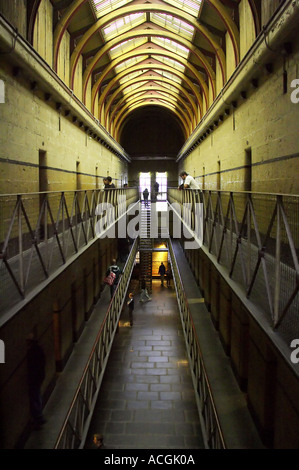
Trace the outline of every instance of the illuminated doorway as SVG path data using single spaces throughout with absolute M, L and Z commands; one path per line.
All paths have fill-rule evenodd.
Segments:
M 139 192 L 141 195 L 146 188 L 147 188 L 150 194 L 151 191 L 151 176 L 150 172 L 146 173 L 140 173 L 139 184 Z M 149 196 L 149 201 L 150 199 L 150 195 Z
M 156 175 L 156 181 L 158 182 L 159 186 L 159 193 L 157 199 L 159 201 L 166 201 L 167 197 L 167 172 L 157 172 Z

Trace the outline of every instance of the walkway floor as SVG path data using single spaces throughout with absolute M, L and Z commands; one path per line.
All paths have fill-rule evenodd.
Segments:
M 140 304 L 137 294 L 135 298 L 134 324 L 131 328 L 126 308 L 121 318 L 119 332 L 115 338 L 86 441 L 86 448 L 92 447 L 93 433 L 103 433 L 105 448 L 112 449 L 204 449 L 190 370 L 187 358 L 183 333 L 174 289 L 160 286 L 160 281 L 153 281 L 152 301 Z

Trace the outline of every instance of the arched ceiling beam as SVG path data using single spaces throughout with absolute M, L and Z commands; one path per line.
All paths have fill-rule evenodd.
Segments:
M 120 73 L 113 79 L 109 83 L 100 97 L 99 102 L 99 113 L 101 114 L 102 107 L 108 95 L 113 87 L 118 83 L 120 79 L 124 78 L 125 76 L 138 71 L 145 70 L 154 72 L 159 71 L 165 71 L 180 78 L 192 91 L 195 96 L 200 107 L 201 112 L 202 114 L 202 99 L 198 91 L 195 86 L 188 77 L 181 72 L 178 71 L 173 68 L 163 64 L 150 64 L 143 63 L 126 69 Z M 106 117 L 113 102 L 110 97 L 107 102 L 106 110 Z M 148 77 L 149 81 L 151 79 Z
M 190 103 L 194 114 L 194 117 L 198 116 L 198 110 L 194 101 L 190 99 L 190 96 L 185 89 L 178 84 L 164 77 L 160 76 L 153 76 L 155 77 L 151 80 L 155 83 L 148 85 L 150 86 L 156 83 L 160 83 L 170 85 L 175 88 L 185 96 L 187 101 Z M 142 76 L 128 81 L 123 84 L 114 91 L 113 95 L 113 99 L 115 99 L 117 95 L 123 91 L 130 86 L 140 82 L 149 81 L 146 77 Z M 196 118 L 196 126 L 198 122 L 199 122 L 200 118 Z M 102 124 L 101 116 L 99 116 L 101 122 Z
M 194 116 L 189 107 L 180 95 L 171 90 L 163 88 L 164 87 L 155 85 L 156 86 L 143 85 L 139 89 L 135 89 L 125 95 L 122 99 L 118 101 L 115 107 L 111 113 L 110 117 L 111 123 L 113 120 L 115 115 L 123 105 L 125 102 L 131 103 L 131 99 L 138 95 L 139 97 L 141 93 L 157 92 L 160 94 L 166 93 L 166 94 L 171 96 L 180 102 L 184 106 L 187 111 L 189 118 L 190 123 L 192 123 L 191 129 L 191 133 L 194 127 L 194 122 L 193 124 Z
M 54 54 L 54 70 L 57 71 L 58 57 L 60 45 L 64 34 L 71 21 L 74 16 L 80 9 L 84 4 L 88 2 L 88 0 L 74 0 L 72 3 L 63 14 L 55 29 L 54 34 L 53 48 Z
M 225 84 L 226 78 L 226 60 L 224 52 L 219 42 L 204 25 L 199 24 L 194 17 L 180 9 L 169 5 L 153 4 L 143 4 L 131 5 L 120 8 L 106 15 L 95 22 L 84 35 L 76 46 L 71 58 L 71 69 L 75 69 L 80 56 L 88 42 L 92 37 L 95 34 L 103 27 L 120 17 L 128 16 L 128 15 L 142 12 L 143 13 L 159 13 L 168 14 L 189 24 L 205 38 L 212 48 L 219 62 L 221 68 L 223 81 Z
M 148 104 L 143 104 L 135 105 L 135 107 L 127 111 L 122 117 L 116 128 L 115 128 L 113 136 L 116 141 L 118 141 L 121 126 L 128 115 L 137 109 L 144 106 L 153 106 L 153 104 L 151 103 L 146 103 Z M 184 135 L 186 139 L 188 135 L 188 130 L 185 125 L 181 118 L 180 114 L 172 108 L 171 107 L 161 103 L 155 103 L 155 106 L 161 106 L 168 109 L 177 116 L 178 119 L 181 125 Z
M 261 20 L 260 15 L 256 2 L 256 0 L 248 0 L 252 13 L 253 18 L 255 26 L 255 34 L 257 37 L 261 30 Z
M 172 105 L 176 105 L 176 110 L 178 110 L 181 117 L 181 121 L 185 123 L 184 124 L 186 128 L 189 136 L 190 132 L 190 123 L 186 114 L 182 108 L 176 104 L 172 98 L 159 96 L 157 95 L 156 97 L 148 96 L 145 101 L 139 98 L 133 99 L 129 106 L 123 108 L 118 114 L 115 118 L 114 123 L 111 122 L 109 126 L 111 134 L 113 131 L 116 126 L 117 128 L 117 122 L 120 120 L 123 113 L 128 111 L 135 107 L 136 104 L 139 103 L 143 105 L 143 106 L 149 103 L 153 105 L 160 103 L 163 104 L 169 103 L 171 109 L 173 109 Z
M 98 79 L 94 85 L 92 89 L 92 111 L 94 114 L 94 109 L 96 97 L 101 85 L 105 78 L 111 71 L 115 67 L 125 61 L 131 58 L 136 57 L 143 55 L 150 55 L 153 59 L 157 56 L 167 57 L 176 61 L 185 67 L 193 73 L 195 77 L 200 84 L 202 88 L 203 92 L 203 96 L 205 100 L 207 110 L 209 106 L 208 99 L 208 88 L 206 84 L 199 74 L 196 68 L 187 60 L 178 55 L 164 49 L 153 49 L 149 50 L 147 45 L 154 43 L 148 43 L 135 52 L 135 50 L 131 51 L 112 61 L 103 71 Z
M 240 60 L 240 38 L 239 31 L 236 25 L 225 6 L 218 0 L 205 0 L 211 5 L 220 17 L 224 24 L 230 36 L 233 46 L 235 58 L 235 66 L 237 66 Z
M 113 126 L 117 121 L 125 110 L 131 109 L 132 106 L 137 103 L 141 103 L 146 104 L 150 100 L 154 101 L 158 100 L 160 102 L 166 101 L 175 106 L 181 113 L 188 128 L 188 134 L 190 135 L 192 131 L 192 125 L 189 116 L 187 116 L 186 111 L 184 107 L 177 105 L 177 99 L 169 96 L 165 96 L 160 93 L 155 92 L 155 93 L 149 95 L 150 91 L 146 91 L 144 95 L 131 98 L 127 104 L 127 106 L 123 106 L 121 110 L 115 116 L 110 118 L 110 125 L 108 130 L 111 132 Z
M 27 38 L 29 42 L 33 45 L 34 29 L 37 13 L 41 3 L 41 0 L 28 0 L 27 3 Z
M 58 54 L 61 41 L 65 31 L 69 25 L 70 21 L 77 12 L 88 0 L 74 0 L 70 6 L 64 13 L 62 17 L 56 27 L 54 34 L 54 65 L 56 71 L 57 67 Z M 206 0 L 213 6 L 217 14 L 223 21 L 228 31 L 232 41 L 235 53 L 236 65 L 239 63 L 239 32 L 234 22 L 223 5 L 217 0 Z M 171 7 L 168 5 L 162 5 L 165 11 Z
M 199 61 L 203 64 L 210 80 L 213 92 L 213 100 L 215 97 L 215 73 L 210 64 L 199 50 L 189 41 L 180 37 L 176 34 L 165 31 L 161 34 L 161 30 L 151 29 L 146 29 L 144 30 L 134 30 L 123 34 L 113 39 L 101 48 L 87 67 L 83 75 L 83 101 L 85 104 L 86 96 L 86 89 L 91 73 L 97 64 L 105 54 L 109 52 L 110 49 L 127 40 L 139 37 L 148 37 L 152 36 L 159 37 L 163 37 L 174 41 L 182 45 L 195 55 Z M 72 70 L 72 78 L 74 75 L 74 67 Z M 73 82 L 70 87 L 73 88 Z

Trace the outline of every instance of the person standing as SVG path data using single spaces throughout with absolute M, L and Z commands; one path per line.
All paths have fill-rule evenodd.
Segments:
M 113 259 L 106 273 L 106 277 L 107 276 L 112 272 L 116 275 L 114 282 L 110 287 L 110 291 L 111 297 L 112 300 L 115 291 L 119 282 L 120 278 L 120 276 L 122 273 L 121 269 L 120 269 L 116 263 L 116 259 Z
M 150 301 L 151 299 L 151 298 L 148 293 L 146 286 L 146 282 L 145 279 L 142 279 L 141 284 L 141 293 L 139 301 L 142 302 L 147 301 L 145 300 Z
M 109 189 L 110 185 L 109 187 L 109 181 L 107 177 L 103 178 L 103 182 L 104 188 L 102 189 Z
M 170 267 L 168 267 L 166 271 L 166 275 L 167 287 L 171 287 L 172 272 Z
M 30 408 L 30 411 L 34 426 L 39 427 L 46 422 L 43 416 L 43 405 L 42 401 L 41 388 L 45 375 L 45 368 L 46 360 L 44 352 L 32 332 L 27 338 L 27 345 L 28 349 L 27 354 L 28 383 Z
M 134 302 L 134 297 L 132 292 L 130 293 L 129 294 L 129 299 L 127 303 L 128 307 L 129 313 L 130 326 L 133 326 L 133 320 Z
M 164 278 L 166 270 L 165 266 L 162 261 L 161 264 L 159 267 L 159 272 L 158 270 L 161 280 L 161 285 L 164 286 Z
M 182 171 L 180 174 L 180 176 L 183 180 L 183 184 L 185 189 L 191 188 L 189 189 L 195 189 L 200 190 L 200 188 L 198 184 L 193 177 L 186 172 L 187 171 Z
M 159 183 L 156 181 L 153 186 L 154 192 L 154 200 L 157 201 L 157 197 L 159 192 Z
M 182 171 L 180 174 L 180 176 L 183 180 L 183 189 L 191 189 L 196 190 L 196 193 L 195 193 L 198 200 L 197 202 L 202 202 L 202 193 L 198 184 L 193 177 L 186 172 L 187 171 Z M 178 188 L 181 189 L 181 187 Z
M 112 177 L 110 176 L 107 177 L 108 183 L 108 188 L 110 189 L 114 189 L 116 188 L 114 183 L 112 183 Z
M 143 194 L 145 206 L 148 206 L 148 202 L 149 192 L 147 188 L 145 188 L 145 191 L 144 189 Z

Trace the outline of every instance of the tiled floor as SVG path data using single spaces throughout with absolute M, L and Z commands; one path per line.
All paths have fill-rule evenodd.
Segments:
M 93 433 L 103 433 L 105 448 L 112 449 L 200 449 L 204 448 L 191 376 L 186 354 L 183 334 L 174 289 L 160 286 L 160 281 L 153 281 L 152 301 L 142 304 L 138 300 L 138 295 L 135 296 L 134 325 L 130 327 L 127 310 L 122 314 L 119 331 L 116 335 L 86 441 L 86 448 L 92 447 Z

